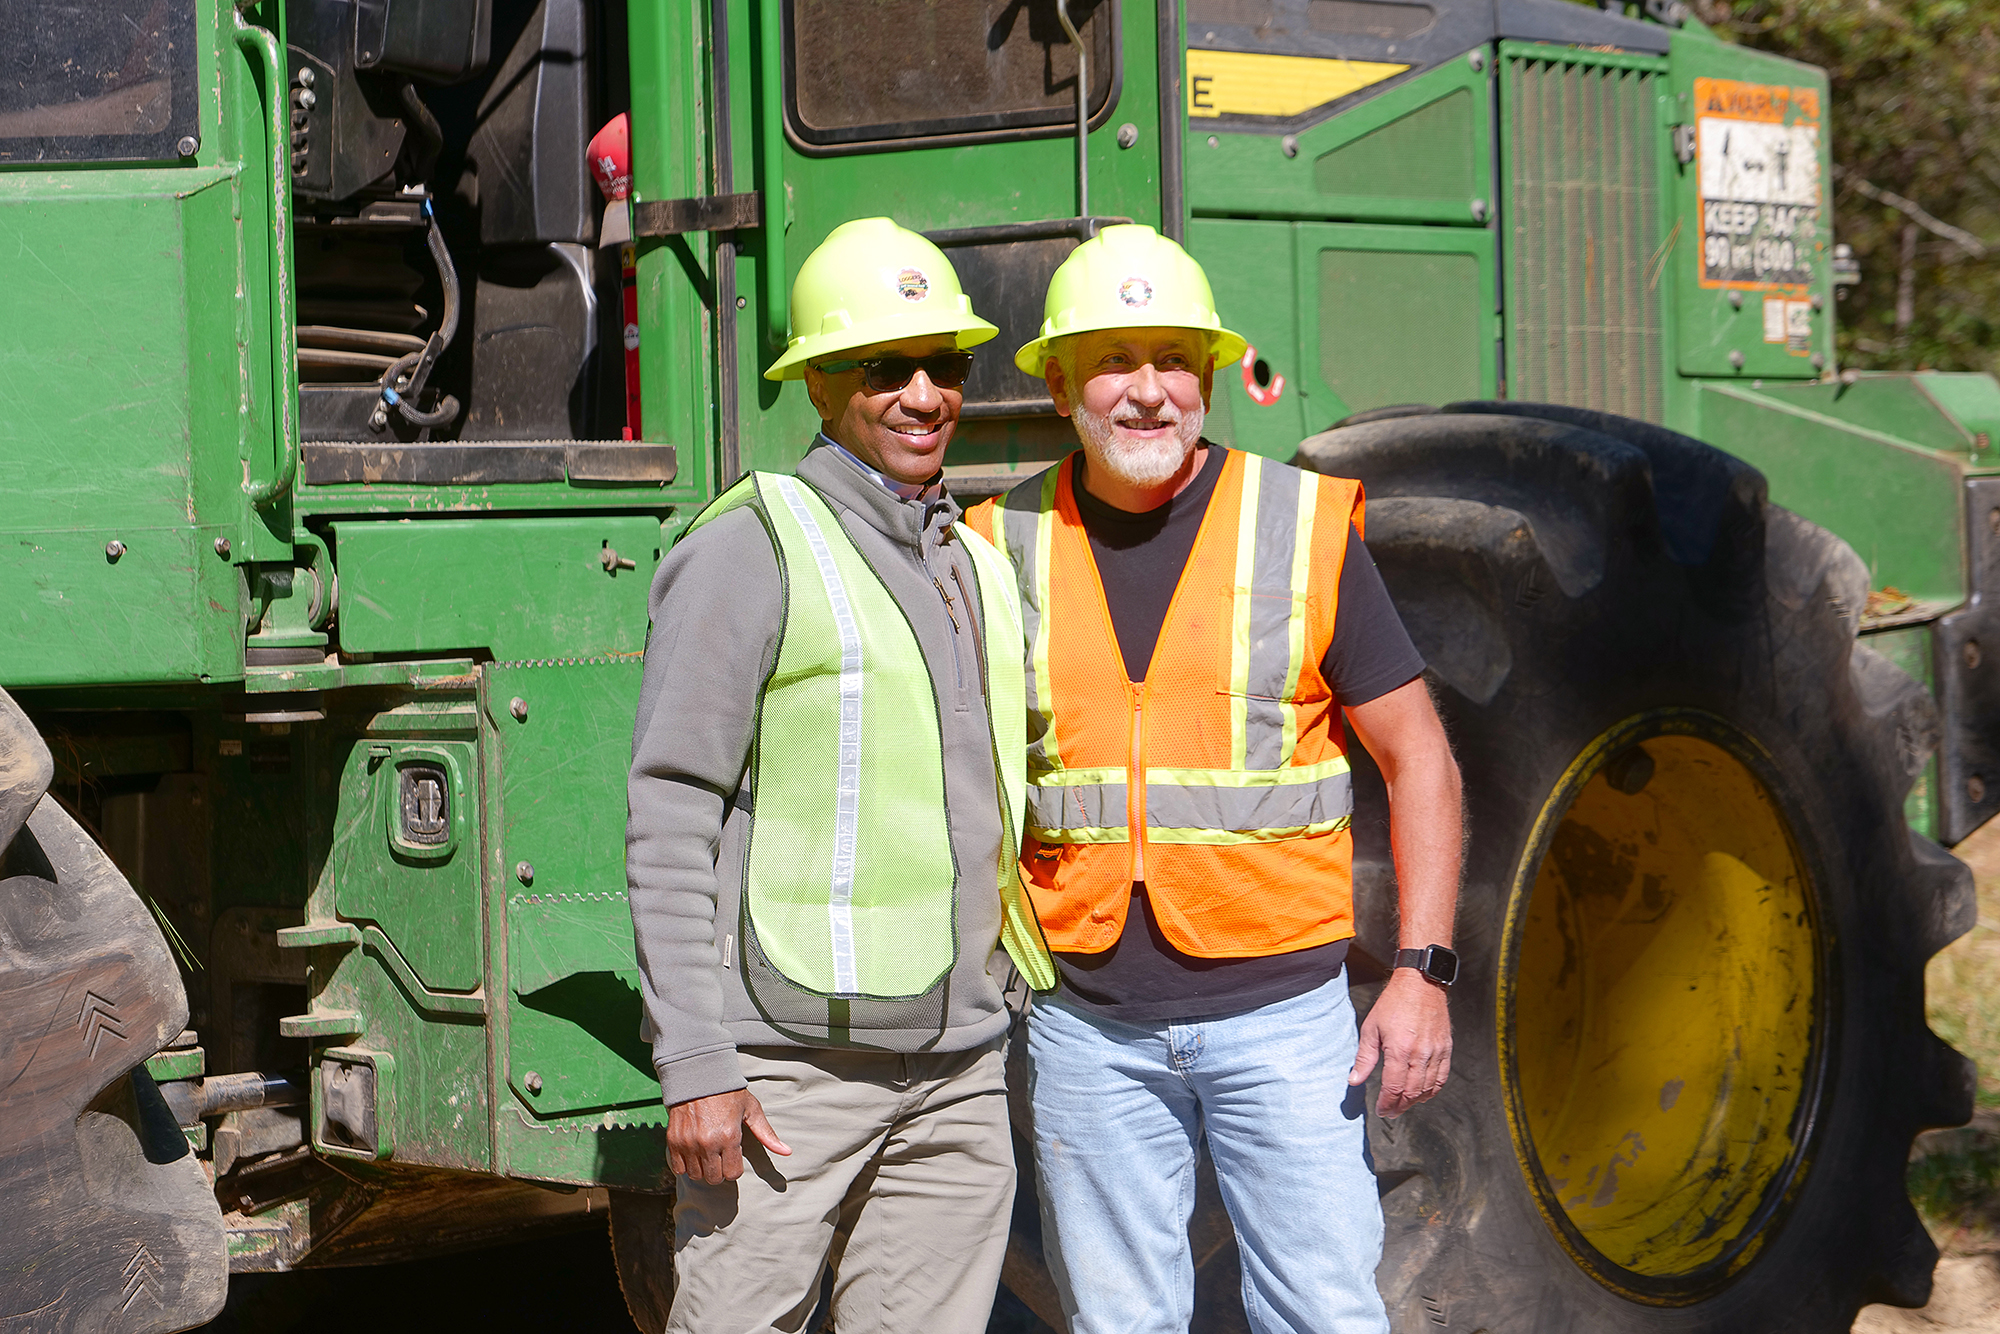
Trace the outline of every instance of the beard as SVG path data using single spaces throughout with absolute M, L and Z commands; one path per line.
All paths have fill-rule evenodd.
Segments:
M 1100 469 L 1130 486 L 1147 487 L 1158 485 L 1174 477 L 1198 445 L 1205 418 L 1205 409 L 1199 406 L 1184 414 L 1169 403 L 1150 414 L 1171 422 L 1175 433 L 1168 439 L 1121 440 L 1113 424 L 1143 415 L 1122 404 L 1110 414 L 1099 414 L 1077 403 L 1072 413 L 1090 467 Z

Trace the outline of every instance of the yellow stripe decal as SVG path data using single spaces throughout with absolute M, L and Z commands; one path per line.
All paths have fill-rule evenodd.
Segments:
M 1283 841 L 1338 832 L 1347 829 L 1351 823 L 1351 817 L 1343 817 L 1310 825 L 1289 828 L 1240 831 L 1222 831 L 1196 828 L 1182 829 L 1151 827 L 1147 829 L 1147 841 L 1165 844 L 1222 846 Z
M 1400 74 L 1411 67 L 1405 64 L 1196 49 L 1187 51 L 1188 115 L 1197 118 L 1231 115 L 1291 117 Z

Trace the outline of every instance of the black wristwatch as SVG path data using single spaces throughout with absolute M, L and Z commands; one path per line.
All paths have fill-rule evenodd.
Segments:
M 1457 980 L 1459 966 L 1459 955 L 1449 947 L 1433 944 L 1419 949 L 1401 949 L 1396 952 L 1393 964 L 1395 968 L 1413 967 L 1427 980 L 1447 988 Z

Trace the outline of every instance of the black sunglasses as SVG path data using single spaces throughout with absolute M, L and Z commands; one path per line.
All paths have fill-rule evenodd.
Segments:
M 883 393 L 904 389 L 920 367 L 932 383 L 940 388 L 958 389 L 967 381 L 973 358 L 971 351 L 938 352 L 921 358 L 898 354 L 870 358 L 819 363 L 817 368 L 825 374 L 839 374 L 858 368 L 863 371 L 866 387 L 872 393 Z

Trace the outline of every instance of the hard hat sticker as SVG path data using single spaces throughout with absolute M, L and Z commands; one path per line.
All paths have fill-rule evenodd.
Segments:
M 1154 297 L 1154 288 L 1144 277 L 1133 276 L 1123 280 L 1118 289 L 1118 296 L 1121 302 L 1129 307 L 1141 308 L 1150 304 Z
M 906 300 L 912 302 L 921 302 L 927 298 L 929 285 L 926 275 L 920 270 L 912 267 L 903 269 L 896 275 L 895 286 L 898 293 Z

